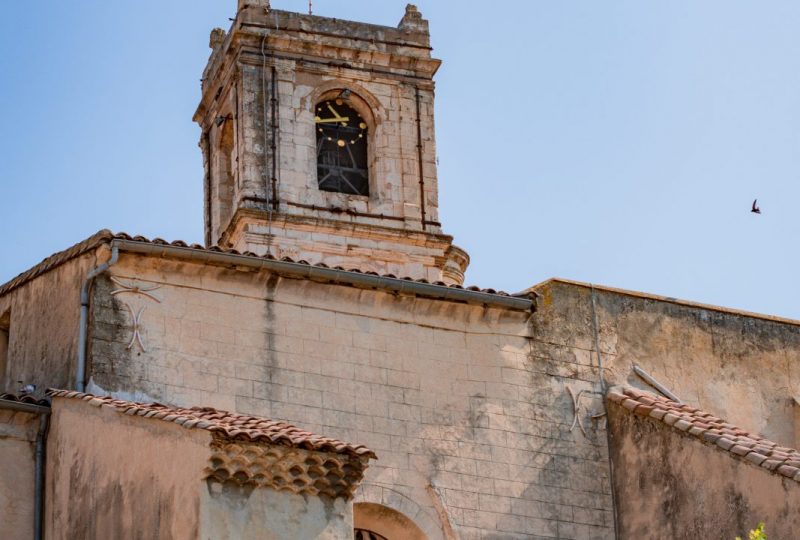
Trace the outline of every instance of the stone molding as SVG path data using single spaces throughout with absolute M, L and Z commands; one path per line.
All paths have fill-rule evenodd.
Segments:
M 443 531 L 442 525 L 439 520 L 438 516 L 430 512 L 430 507 L 425 508 L 418 503 L 423 501 L 417 501 L 395 489 L 388 486 L 369 482 L 364 482 L 357 491 L 353 503 L 372 503 L 387 507 L 405 516 L 424 532 L 428 540 L 448 540 Z

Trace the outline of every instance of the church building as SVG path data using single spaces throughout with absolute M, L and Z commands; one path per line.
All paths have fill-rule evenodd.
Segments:
M 202 96 L 193 120 L 201 127 L 204 245 L 101 230 L 0 285 L 0 537 L 4 539 L 266 539 L 447 540 L 716 538 L 733 540 L 764 522 L 770 539 L 796 538 L 800 524 L 800 322 L 557 278 L 513 294 L 463 284 L 470 259 L 439 222 L 433 80 L 441 61 L 432 56 L 428 20 L 411 4 L 395 28 L 270 9 L 269 0 L 239 0 L 230 28 L 211 30 L 209 62 L 202 75 Z

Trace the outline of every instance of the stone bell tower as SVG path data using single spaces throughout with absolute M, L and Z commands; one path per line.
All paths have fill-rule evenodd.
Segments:
M 267 0 L 239 0 L 237 13 L 229 31 L 214 29 L 210 42 L 212 52 L 202 80 L 202 98 L 194 119 L 201 126 L 205 173 L 205 242 L 259 254 L 412 278 L 461 285 L 469 258 L 441 229 L 438 216 L 438 190 L 434 128 L 434 75 L 441 62 L 431 57 L 428 23 L 411 4 L 396 28 L 273 10 Z

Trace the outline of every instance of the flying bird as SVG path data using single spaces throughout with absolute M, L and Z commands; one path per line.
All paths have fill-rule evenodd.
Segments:
M 751 210 L 752 213 L 761 214 L 761 210 L 760 209 L 757 205 L 757 200 L 756 198 L 753 202 Z

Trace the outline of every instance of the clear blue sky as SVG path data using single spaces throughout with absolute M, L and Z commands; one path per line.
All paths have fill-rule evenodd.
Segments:
M 431 26 L 436 56 L 445 62 L 437 77 L 437 127 L 442 223 L 472 257 L 469 283 L 516 291 L 555 275 L 800 319 L 797 240 L 800 212 L 800 2 L 727 0 L 615 1 L 418 1 Z M 190 121 L 199 96 L 199 79 L 208 55 L 208 33 L 213 26 L 228 27 L 236 0 L 82 0 L 78 2 L 5 2 L 0 23 L 0 98 L 3 128 L 0 132 L 0 228 L 4 235 L 0 282 L 102 228 L 197 242 L 202 241 L 202 172 L 197 127 Z M 316 14 L 395 25 L 404 12 L 403 0 L 315 0 Z M 304 11 L 307 0 L 272 0 L 274 8 Z M 764 215 L 751 215 L 748 207 L 758 196 Z

